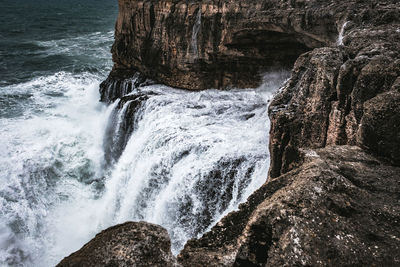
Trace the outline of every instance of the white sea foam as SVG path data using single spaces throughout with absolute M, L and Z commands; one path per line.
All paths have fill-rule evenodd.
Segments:
M 50 76 L 39 78 L 13 88 L 15 94 L 29 94 L 32 98 L 22 116 L 10 119 L 0 118 L 0 132 L 2 139 L 0 146 L 0 209 L 4 223 L 0 231 L 0 261 L 4 264 L 22 264 L 28 266 L 53 266 L 61 259 L 79 248 L 101 230 L 114 224 L 130 220 L 144 220 L 160 224 L 168 229 L 172 239 L 174 252 L 177 253 L 187 239 L 201 234 L 214 224 L 221 216 L 234 209 L 266 180 L 269 162 L 268 147 L 269 123 L 267 113 L 267 103 L 282 80 L 282 75 L 268 75 L 265 84 L 258 89 L 223 91 L 211 90 L 199 92 L 188 92 L 157 85 L 141 88 L 142 92 L 153 91 L 141 110 L 142 115 L 118 162 L 108 170 L 104 169 L 103 140 L 107 122 L 117 103 L 106 107 L 98 102 L 98 91 L 99 77 L 90 74 L 74 75 L 62 72 Z
M 102 176 L 102 133 L 104 132 L 106 107 L 98 102 L 98 79 L 88 74 L 78 77 L 65 73 L 58 73 L 51 76 L 39 78 L 15 87 L 13 93 L 29 93 L 33 101 L 27 104 L 23 116 L 11 119 L 5 118 L 0 118 L 0 132 L 2 140 L 0 144 L 0 209 L 3 219 L 7 222 L 2 231 L 13 230 L 7 234 L 15 241 L 13 246 L 11 241 L 9 249 L 0 251 L 0 258 L 3 263 L 13 264 L 22 253 L 29 266 L 34 262 L 41 262 L 44 266 L 53 264 L 64 254 L 51 255 L 51 250 L 44 250 L 43 248 L 54 243 L 50 225 L 54 225 L 54 210 L 60 205 L 71 202 L 70 198 L 77 199 L 83 203 L 87 199 L 93 199 L 95 195 L 94 190 L 90 184 L 91 180 Z M 69 219 L 65 215 L 57 218 L 64 220 Z M 68 243 L 68 238 L 63 241 Z

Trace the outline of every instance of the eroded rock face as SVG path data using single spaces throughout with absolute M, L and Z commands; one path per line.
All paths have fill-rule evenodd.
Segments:
M 327 46 L 335 44 L 339 31 L 349 10 L 356 10 L 359 6 L 353 1 L 313 1 L 294 0 L 290 1 L 276 0 L 254 0 L 234 1 L 230 0 L 182 1 L 169 0 L 157 1 L 146 0 L 142 1 L 119 0 L 119 13 L 116 26 L 115 41 L 112 49 L 114 65 L 113 76 L 129 71 L 138 71 L 151 78 L 170 86 L 188 89 L 197 89 L 239 87 L 257 87 L 260 82 L 260 73 L 272 68 L 290 67 L 299 55 L 316 47 Z
M 96 235 L 96 237 L 86 244 L 78 251 L 63 259 L 57 266 L 60 267 L 75 267 L 106 266 L 152 266 L 167 267 L 178 266 L 175 259 L 170 250 L 170 240 L 167 231 L 160 226 L 144 222 L 128 222 L 123 224 L 117 225 L 109 228 Z
M 357 145 L 380 157 L 384 158 L 395 165 L 400 165 L 399 121 L 400 117 L 398 110 L 399 102 L 400 52 L 400 19 L 396 14 L 400 14 L 400 7 L 392 1 L 373 1 L 367 6 L 362 6 L 357 14 L 349 13 L 343 32 L 344 36 L 338 47 L 320 48 L 301 55 L 294 66 L 290 80 L 286 83 L 272 102 L 269 111 L 271 122 L 270 142 L 271 158 L 270 177 L 276 177 L 300 165 L 302 161 L 298 148 L 319 148 L 331 145 Z
M 122 97 L 129 94 L 137 89 L 141 86 L 145 86 L 153 84 L 155 82 L 147 78 L 141 73 L 134 70 L 128 70 L 126 71 L 112 71 L 107 78 L 107 79 L 100 84 L 100 101 L 109 104 Z
M 351 146 L 334 146 L 328 148 L 304 151 L 304 161 L 303 165 L 277 178 L 269 180 L 244 203 L 240 206 L 239 211 L 230 213 L 209 232 L 199 239 L 190 240 L 178 257 L 178 261 L 184 266 L 365 266 L 369 265 L 382 266 L 395 266 L 400 264 L 398 249 L 400 245 L 400 214 L 399 197 L 400 187 L 400 168 L 388 165 L 369 155 L 359 148 Z

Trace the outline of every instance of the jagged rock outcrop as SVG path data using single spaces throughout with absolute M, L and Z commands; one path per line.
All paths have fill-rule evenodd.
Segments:
M 335 146 L 327 148 L 314 150 L 304 150 L 304 163 L 299 167 L 277 178 L 271 178 L 244 203 L 240 206 L 239 211 L 230 213 L 200 239 L 189 240 L 179 255 L 177 260 L 184 266 L 398 266 L 400 262 L 398 251 L 400 244 L 400 208 L 399 203 L 400 181 L 400 168 L 388 165 L 369 155 L 359 148 L 352 146 Z
M 400 165 L 400 115 L 399 111 L 400 53 L 400 6 L 393 1 L 369 1 L 369 5 L 361 4 L 358 12 L 348 16 L 344 29 L 344 37 L 338 47 L 320 48 L 301 55 L 294 65 L 291 77 L 271 103 L 269 110 L 271 121 L 270 147 L 271 155 L 270 175 L 275 178 L 301 164 L 299 148 L 304 147 L 319 148 L 331 145 L 357 145 L 380 157 L 384 158 L 393 164 Z
M 155 82 L 147 78 L 141 73 L 134 70 L 120 70 L 122 71 L 114 72 L 116 71 L 111 72 L 107 79 L 100 84 L 100 101 L 109 104 L 120 98 L 121 98 L 137 89 L 141 86 L 145 86 L 153 84 Z
M 129 222 L 118 225 L 109 228 L 96 235 L 96 237 L 86 244 L 78 251 L 63 259 L 57 266 L 60 267 L 77 267 L 118 266 L 122 267 L 143 266 L 171 267 L 178 266 L 175 259 L 170 250 L 171 243 L 167 231 L 160 226 L 144 222 Z

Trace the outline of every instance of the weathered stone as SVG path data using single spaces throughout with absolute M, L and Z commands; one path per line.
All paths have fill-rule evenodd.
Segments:
M 342 23 L 339 19 L 345 14 L 348 3 L 332 5 L 330 1 L 299 1 L 266 0 L 254 1 L 250 0 L 240 1 L 225 0 L 221 1 L 210 0 L 204 1 L 143 1 L 119 0 L 119 14 L 116 26 L 115 41 L 112 49 L 115 71 L 138 70 L 149 77 L 171 86 L 189 89 L 240 87 L 256 87 L 260 82 L 260 72 L 273 68 L 290 67 L 299 55 L 313 48 L 334 44 Z
M 345 146 L 336 146 L 322 149 L 304 151 L 304 165 L 267 182 L 249 198 L 247 202 L 241 205 L 238 211 L 230 213 L 200 239 L 193 239 L 188 242 L 183 250 L 178 256 L 178 261 L 184 266 L 396 266 L 400 264 L 398 249 L 400 245 L 400 208 L 399 204 L 400 186 L 400 168 L 387 165 L 357 147 Z
M 113 102 L 119 98 L 121 98 L 130 93 L 141 86 L 145 86 L 149 85 L 154 84 L 154 81 L 148 79 L 142 74 L 134 70 L 122 71 L 118 71 L 112 70 L 107 79 L 100 84 L 100 101 L 109 104 Z
M 364 103 L 364 111 L 359 128 L 358 139 L 358 143 L 363 147 L 371 151 L 377 155 L 383 156 L 391 160 L 391 164 L 400 165 L 400 91 L 389 91 L 373 98 Z
M 271 121 L 270 143 L 271 157 L 270 176 L 276 177 L 300 165 L 302 161 L 299 151 L 300 148 L 320 148 L 329 145 L 358 145 L 381 157 L 385 157 L 395 165 L 400 165 L 400 161 L 397 152 L 400 145 L 396 134 L 398 127 L 397 122 L 400 118 L 400 114 L 395 107 L 398 106 L 397 98 L 391 93 L 392 97 L 379 97 L 368 105 L 368 102 L 381 94 L 398 91 L 398 80 L 400 76 L 400 20 L 392 15 L 400 12 L 400 7 L 391 1 L 373 1 L 368 5 L 358 5 L 360 12 L 354 14 L 352 9 L 348 9 L 349 14 L 346 20 L 350 20 L 343 29 L 344 37 L 338 48 L 324 48 L 316 49 L 299 57 L 294 66 L 290 80 L 286 83 L 274 99 L 269 110 Z M 372 123 L 376 125 L 379 116 L 389 119 L 386 123 L 385 131 L 374 126 L 379 133 L 377 139 L 365 124 Z M 364 120 L 365 112 L 372 109 L 372 105 L 378 105 L 382 108 L 375 108 Z M 383 109 L 384 104 L 389 108 Z M 374 120 L 371 116 L 377 116 Z
M 170 250 L 170 240 L 167 231 L 160 226 L 144 222 L 129 222 L 118 225 L 109 228 L 96 235 L 97 236 L 76 252 L 65 258 L 56 266 L 61 267 L 68 267 L 115 266 L 125 267 L 136 266 L 160 266 L 158 267 L 178 266 L 175 259 Z

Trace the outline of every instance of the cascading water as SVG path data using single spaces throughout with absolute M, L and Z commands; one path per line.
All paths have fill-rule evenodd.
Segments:
M 0 266 L 53 266 L 63 258 L 79 248 L 102 229 L 127 220 L 144 220 L 160 224 L 168 229 L 173 243 L 173 249 L 176 254 L 187 239 L 202 234 L 225 214 L 234 208 L 265 181 L 268 169 L 268 126 L 267 106 L 272 93 L 284 79 L 286 74 L 270 75 L 260 88 L 248 90 L 188 92 L 146 82 L 138 77 L 117 83 L 107 89 L 114 101 L 107 106 L 99 102 L 98 87 L 111 68 L 111 57 L 108 51 L 112 43 L 112 25 L 116 16 L 116 6 L 113 0 L 88 0 L 84 3 L 77 0 L 51 2 L 38 0 L 21 7 L 14 1 L 6 0 L 7 5 L 0 4 L 2 35 L 0 42 L 0 55 L 8 55 L 0 64 L 3 76 L 0 81 L 0 260 Z M 16 22 L 8 17 L 15 10 L 26 13 L 18 20 L 21 30 L 15 31 Z M 85 29 L 82 23 L 89 15 L 93 16 Z M 36 23 L 37 17 L 43 17 L 44 24 Z M 129 94 L 119 99 L 115 96 Z M 147 85 L 134 89 L 138 84 Z M 30 26 L 28 33 L 23 30 Z
M 234 209 L 265 181 L 268 169 L 268 127 L 267 104 L 277 86 L 266 83 L 256 90 L 248 90 L 187 92 L 158 85 L 142 87 L 106 108 L 96 102 L 93 93 L 98 83 L 93 85 L 79 84 L 76 89 L 68 92 L 72 99 L 57 107 L 49 107 L 44 118 L 33 118 L 25 121 L 25 132 L 19 132 L 19 140 L 11 133 L 5 143 L 18 146 L 20 150 L 7 160 L 2 156 L 2 170 L 7 170 L 3 177 L 8 177 L 8 182 L 1 185 L 2 212 L 9 228 L 3 228 L 0 232 L 7 237 L 7 250 L 3 244 L 2 261 L 9 263 L 27 263 L 28 267 L 33 263 L 45 266 L 52 265 L 65 256 L 77 249 L 101 230 L 115 224 L 130 220 L 143 220 L 159 224 L 167 228 L 173 243 L 173 250 L 176 254 L 188 239 L 204 232 L 225 214 Z M 8 132 L 18 131 L 18 120 L 3 127 Z M 11 148 L 4 148 L 1 153 L 10 153 Z M 59 83 L 66 77 L 61 75 Z M 103 158 L 110 160 L 108 165 Z
M 349 21 L 345 21 L 342 26 L 339 32 L 338 38 L 336 43 L 338 44 L 336 45 L 343 45 L 344 33 L 346 29 L 347 24 L 348 26 Z
M 193 25 L 192 33 L 191 42 L 192 58 L 194 59 L 198 57 L 198 34 L 201 27 L 201 6 L 199 6 L 198 12 L 197 12 L 195 21 Z
M 159 224 L 167 228 L 171 236 L 174 252 L 179 252 L 185 241 L 202 233 L 223 215 L 234 208 L 265 181 L 269 163 L 268 150 L 268 126 L 267 103 L 275 87 L 262 87 L 256 90 L 240 90 L 227 92 L 212 90 L 194 93 L 172 89 L 164 86 L 154 85 L 141 88 L 129 96 L 131 100 L 125 100 L 123 105 L 117 104 L 113 112 L 112 131 L 105 136 L 107 146 L 112 143 L 113 150 L 107 150 L 111 153 L 116 150 L 124 152 L 114 154 L 115 165 L 110 172 L 102 199 L 96 202 L 94 210 L 102 210 L 96 221 L 100 228 L 130 220 L 143 220 Z M 126 127 L 120 126 L 132 124 L 130 139 L 126 141 Z M 134 115 L 126 116 L 133 107 L 135 111 Z M 143 99 L 140 105 L 134 101 L 139 98 Z

